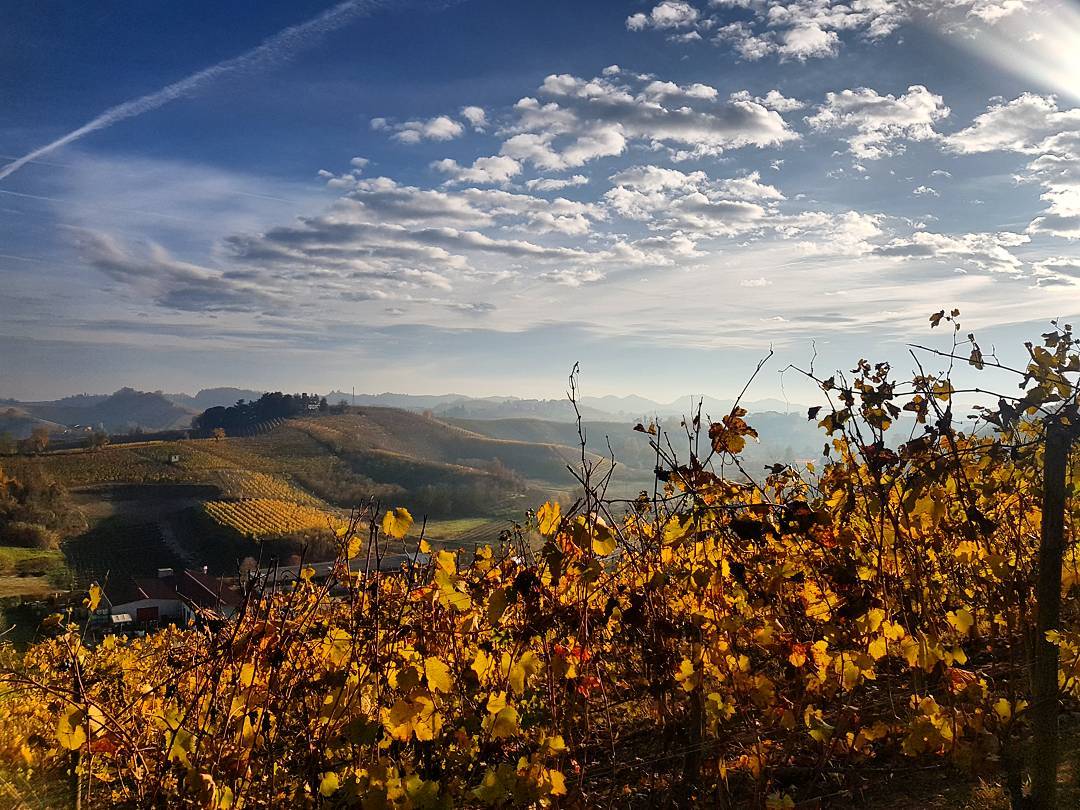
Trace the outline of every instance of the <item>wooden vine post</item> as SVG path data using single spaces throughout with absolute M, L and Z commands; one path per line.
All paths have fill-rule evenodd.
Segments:
M 1058 679 L 1059 647 L 1047 639 L 1047 632 L 1059 630 L 1062 571 L 1065 542 L 1065 519 L 1068 459 L 1072 440 L 1073 426 L 1059 417 L 1047 419 L 1043 477 L 1043 500 L 1037 586 L 1037 616 L 1032 677 L 1033 706 L 1032 710 L 1033 726 L 1032 777 L 1030 805 L 1037 810 L 1054 810 L 1056 806 L 1056 789 L 1059 741 L 1058 736 Z

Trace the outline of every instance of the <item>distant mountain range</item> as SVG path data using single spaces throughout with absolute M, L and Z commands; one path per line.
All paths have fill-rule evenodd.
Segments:
M 23 402 L 0 399 L 0 432 L 24 439 L 37 426 L 45 426 L 52 434 L 75 431 L 102 430 L 111 433 L 175 430 L 189 427 L 194 416 L 209 408 L 234 405 L 240 400 L 256 400 L 262 395 L 261 391 L 228 387 L 201 389 L 197 394 L 148 392 L 124 388 L 112 394 L 79 394 L 52 401 Z M 357 394 L 333 391 L 325 396 L 332 406 L 342 401 L 361 407 L 385 407 L 435 415 L 445 419 L 480 420 L 527 419 L 571 423 L 576 419 L 573 407 L 566 399 L 530 399 L 514 397 L 471 397 L 459 394 L 419 395 L 393 393 Z M 647 422 L 655 418 L 668 421 L 692 414 L 701 400 L 702 415 L 717 418 L 731 410 L 732 400 L 687 396 L 666 404 L 635 395 L 625 396 L 582 397 L 577 406 L 583 419 L 596 422 Z M 805 407 L 773 399 L 766 399 L 742 403 L 752 413 L 771 412 L 804 416 Z
M 213 407 L 228 407 L 234 405 L 240 400 L 251 401 L 259 398 L 264 392 L 260 391 L 227 387 L 216 387 L 218 388 L 202 389 L 194 396 L 184 393 L 178 393 L 174 394 L 166 393 L 162 395 L 175 404 L 199 413 Z
M 326 396 L 331 405 L 341 401 L 359 406 L 400 408 L 413 411 L 429 411 L 438 416 L 461 419 L 497 419 L 528 418 L 567 422 L 575 419 L 574 407 L 565 399 L 526 399 L 514 397 L 487 397 L 479 398 L 456 394 L 434 395 L 415 395 L 392 393 L 354 395 L 334 390 Z M 703 415 L 710 414 L 715 418 L 729 412 L 735 401 L 689 395 L 669 403 L 663 403 L 635 395 L 621 397 L 608 395 L 601 397 L 582 397 L 578 404 L 581 415 L 584 419 L 601 420 L 621 419 L 632 420 L 647 420 L 654 417 L 667 419 L 693 414 L 700 400 Z M 741 403 L 748 411 L 805 414 L 806 406 L 774 399 L 763 399 Z
M 110 395 L 83 395 L 44 402 L 9 402 L 7 410 L 0 402 L 0 414 L 7 415 L 0 423 L 0 431 L 8 432 L 15 438 L 24 438 L 36 426 L 43 425 L 49 428 L 51 433 L 60 433 L 71 430 L 102 430 L 109 433 L 123 433 L 138 429 L 151 431 L 181 429 L 189 425 L 195 411 L 178 405 L 159 393 L 140 392 L 130 388 L 124 388 Z

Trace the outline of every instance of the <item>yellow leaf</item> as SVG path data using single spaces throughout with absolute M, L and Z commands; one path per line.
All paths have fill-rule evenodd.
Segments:
M 195 738 L 191 733 L 182 728 L 178 728 L 171 732 L 165 732 L 173 737 L 168 753 L 168 759 L 178 761 L 185 765 L 190 765 L 189 755 L 194 751 L 195 743 Z
M 355 535 L 349 537 L 346 548 L 346 557 L 351 560 L 359 554 L 363 546 L 363 541 L 359 536 Z
M 439 569 L 449 575 L 456 574 L 457 570 L 456 563 L 456 557 L 452 552 L 446 551 L 439 551 L 436 555 L 436 563 Z
M 422 539 L 419 544 L 419 549 L 421 553 L 430 554 L 432 548 L 430 544 L 426 539 Z
M 476 674 L 479 680 L 483 681 L 485 677 L 494 667 L 494 663 L 491 658 L 485 650 L 479 649 L 471 666 L 471 668 Z
M 964 607 L 954 612 L 950 611 L 946 615 L 947 620 L 956 630 L 962 634 L 967 634 L 974 624 L 974 618 L 969 610 Z
M 504 657 L 503 669 L 508 671 L 509 682 L 515 694 L 522 695 L 528 678 L 536 674 L 541 666 L 539 659 L 532 651 L 526 651 L 518 661 L 511 666 L 509 664 L 509 656 Z
M 605 556 L 614 552 L 617 546 L 616 538 L 610 528 L 603 524 L 597 521 L 593 528 L 592 549 L 595 554 L 599 556 Z
M 100 603 L 102 596 L 102 590 L 98 584 L 96 582 L 90 586 L 88 593 L 88 600 L 87 607 L 91 612 L 96 611 Z
M 548 501 L 537 512 L 537 522 L 539 531 L 542 535 L 549 536 L 553 534 L 557 531 L 561 521 L 561 507 L 559 503 Z
M 389 511 L 384 516 L 382 522 L 382 531 L 387 535 L 396 539 L 401 539 L 406 535 L 413 523 L 413 518 L 407 509 L 400 507 Z
M 56 733 L 57 739 L 63 748 L 70 750 L 76 750 L 82 747 L 87 741 L 86 728 L 86 715 L 81 707 L 73 705 L 67 708 L 60 716 Z
M 519 732 L 519 728 L 518 724 L 519 716 L 516 710 L 511 706 L 507 706 L 495 715 L 492 727 L 492 736 L 495 738 L 502 738 L 514 736 Z
M 551 786 L 550 795 L 566 795 L 567 792 L 564 775 L 558 770 L 548 770 L 548 779 Z
M 543 739 L 542 743 L 542 747 L 546 753 L 553 754 L 558 754 L 566 751 L 566 745 L 563 736 L 559 735 L 552 735 Z
M 506 707 L 506 694 L 504 691 L 500 691 L 489 696 L 486 707 L 489 714 L 497 714 Z
M 425 673 L 429 688 L 438 692 L 450 692 L 453 687 L 453 683 L 448 666 L 437 657 L 431 657 L 426 659 L 425 664 Z
M 887 642 L 885 638 L 879 636 L 872 640 L 869 645 L 868 650 L 869 654 L 875 660 L 879 660 L 887 655 Z
M 321 780 L 319 790 L 320 794 L 324 797 L 329 797 L 335 793 L 339 787 L 339 779 L 336 773 L 332 772 L 325 773 Z

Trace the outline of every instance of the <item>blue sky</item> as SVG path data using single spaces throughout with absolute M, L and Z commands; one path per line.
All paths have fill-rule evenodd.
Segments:
M 928 312 L 957 305 L 985 342 L 1005 345 L 1080 307 L 1080 12 L 1074 0 L 666 0 L 662 2 L 358 2 L 350 3 L 14 2 L 0 34 L 0 339 L 0 395 L 28 398 L 133 386 L 177 390 L 224 384 L 267 388 L 559 396 L 571 364 L 581 360 L 588 394 L 635 393 L 666 400 L 690 392 L 730 395 L 771 344 L 778 352 L 771 371 L 818 353 L 822 364 L 851 367 L 859 355 L 904 361 L 903 342 L 926 339 Z M 806 398 L 799 380 L 767 373 L 755 393 Z M 146 96 L 126 116 L 105 112 Z M 103 125 L 64 139 L 104 113 Z

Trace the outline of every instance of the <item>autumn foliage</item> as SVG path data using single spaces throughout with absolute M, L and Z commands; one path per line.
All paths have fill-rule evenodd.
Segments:
M 685 806 L 793 806 L 793 802 L 873 789 L 889 775 L 935 763 L 1009 781 L 1021 770 L 1031 702 L 1029 676 L 1042 497 L 1041 438 L 1045 419 L 1069 422 L 1080 361 L 1070 328 L 1054 328 L 1030 354 L 1020 388 L 966 424 L 948 371 L 896 382 L 888 366 L 860 362 L 853 373 L 818 381 L 830 404 L 810 414 L 822 426 L 829 459 L 821 468 L 770 467 L 762 477 L 740 467 L 738 453 L 753 438 L 752 417 L 737 408 L 713 421 L 687 418 L 684 450 L 647 429 L 657 457 L 657 488 L 626 504 L 603 499 L 606 468 L 581 469 L 582 497 L 573 506 L 546 503 L 495 547 L 466 552 L 429 549 L 407 510 L 365 511 L 341 537 L 342 556 L 333 580 L 318 584 L 308 573 L 292 587 L 252 591 L 238 617 L 220 627 L 192 627 L 86 645 L 80 627 L 57 615 L 43 631 L 50 635 L 19 657 L 9 650 L 0 715 L 0 754 L 5 770 L 37 783 L 62 782 L 88 806 L 236 807 Z M 1076 560 L 1070 539 L 1063 584 L 1063 628 L 1050 639 L 1060 647 L 1063 700 L 1080 696 L 1080 638 L 1075 611 Z M 391 574 L 358 562 L 403 539 L 431 562 Z M 976 369 L 1001 365 L 957 334 L 944 357 Z

